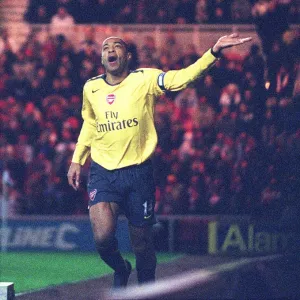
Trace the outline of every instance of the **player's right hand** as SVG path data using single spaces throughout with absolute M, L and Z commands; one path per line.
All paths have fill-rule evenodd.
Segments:
M 80 164 L 72 162 L 69 169 L 67 176 L 68 177 L 68 181 L 69 185 L 73 187 L 76 190 L 78 190 L 80 184 L 80 180 L 81 166 Z

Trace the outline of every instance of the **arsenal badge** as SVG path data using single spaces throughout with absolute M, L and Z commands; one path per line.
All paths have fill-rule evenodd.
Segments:
M 115 94 L 108 94 L 106 97 L 106 99 L 107 103 L 111 105 L 112 103 L 113 105 L 113 101 L 114 102 L 116 97 Z
M 89 194 L 89 197 L 92 202 L 94 200 L 97 193 L 97 189 L 92 190 Z

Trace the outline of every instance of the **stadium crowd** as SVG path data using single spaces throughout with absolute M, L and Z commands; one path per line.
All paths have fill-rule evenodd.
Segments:
M 211 71 L 195 84 L 180 92 L 165 94 L 156 104 L 155 117 L 159 139 L 154 158 L 157 203 L 156 212 L 160 214 L 249 214 L 277 218 L 286 206 L 296 202 L 300 194 L 300 84 L 299 57 L 300 31 L 287 34 L 287 28 L 272 28 L 280 33 L 272 40 L 266 40 L 264 26 L 258 28 L 263 47 L 253 44 L 245 57 L 233 52 L 219 60 Z M 78 50 L 64 35 L 50 36 L 42 43 L 33 31 L 18 51 L 13 51 L 11 38 L 4 29 L 1 34 L 0 47 L 0 99 L 1 129 L 0 139 L 1 171 L 8 170 L 12 181 L 8 192 L 9 214 L 86 214 L 88 201 L 85 186 L 89 166 L 84 169 L 83 183 L 79 191 L 75 191 L 68 185 L 66 175 L 81 125 L 81 94 L 84 83 L 90 78 L 104 72 L 99 51 L 102 47 L 95 41 L 95 33 L 91 26 Z M 185 49 L 170 32 L 166 37 L 165 47 L 158 49 L 152 36 L 147 37 L 139 50 L 133 41 L 127 41 L 134 57 L 132 68 L 153 67 L 165 70 L 183 68 L 196 60 L 200 55 L 192 44 Z M 31 3 L 49 3 L 46 1 L 31 1 Z M 58 1 L 66 4 L 72 1 Z M 83 5 L 86 1 L 77 1 Z M 97 1 L 104 4 L 108 1 Z
M 280 19 L 288 18 L 289 22 L 295 23 L 299 23 L 299 2 L 288 0 L 184 0 L 131 0 L 127 1 L 119 0 L 57 0 L 53 1 L 39 0 L 31 0 L 24 16 L 25 20 L 30 23 L 56 23 L 60 24 L 65 23 L 69 24 L 96 23 L 147 24 L 151 23 L 158 24 L 169 24 L 218 23 L 248 23 L 253 21 L 256 17 L 251 14 L 251 10 L 257 10 L 259 15 L 267 14 L 273 19 L 280 15 Z M 275 17 L 275 6 L 280 8 Z

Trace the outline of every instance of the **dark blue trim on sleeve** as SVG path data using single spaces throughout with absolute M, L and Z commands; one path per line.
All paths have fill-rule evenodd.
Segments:
M 157 81 L 158 85 L 162 91 L 166 91 L 164 84 L 164 77 L 166 73 L 164 72 L 160 74 L 159 75 Z

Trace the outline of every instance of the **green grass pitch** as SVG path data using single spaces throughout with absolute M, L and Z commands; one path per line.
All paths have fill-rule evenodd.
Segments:
M 103 263 L 96 253 L 83 253 L 27 252 L 10 252 L 6 253 L 1 253 L 0 270 L 0 282 L 14 282 L 15 292 L 17 293 L 35 290 L 47 287 L 47 286 L 56 285 L 95 278 L 112 273 L 112 269 Z M 179 257 L 178 254 L 157 253 L 158 263 L 167 262 Z M 123 255 L 135 266 L 135 262 L 133 254 L 127 254 Z

